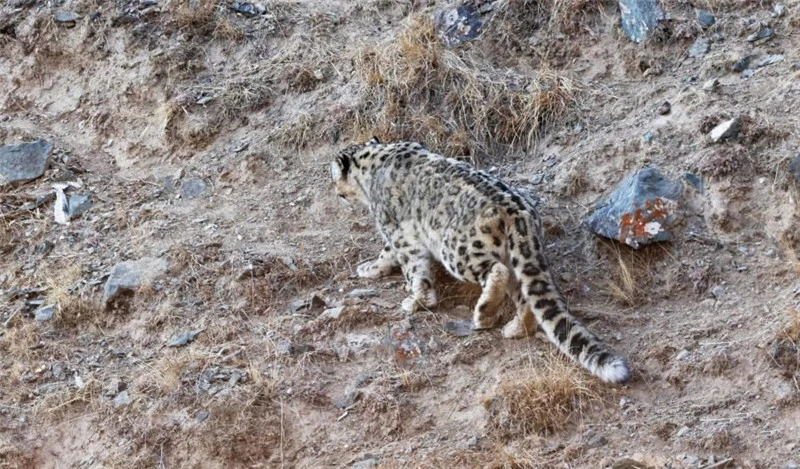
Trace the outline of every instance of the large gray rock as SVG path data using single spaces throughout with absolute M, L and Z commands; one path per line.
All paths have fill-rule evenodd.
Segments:
M 151 282 L 163 274 L 168 270 L 168 263 L 166 260 L 157 258 L 143 258 L 136 261 L 128 261 L 120 263 L 114 266 L 104 288 L 103 301 L 107 304 L 114 299 L 125 293 L 133 293 L 143 285 Z
M 633 42 L 640 43 L 646 39 L 651 31 L 662 21 L 666 19 L 665 15 L 660 5 L 658 0 L 618 0 L 621 13 L 621 25 L 623 33 Z
M 53 147 L 52 143 L 40 140 L 31 142 L 13 145 L 8 145 L 0 147 L 0 187 L 15 184 L 21 184 L 35 179 L 43 175 L 50 162 L 50 155 Z
M 624 243 L 636 249 L 650 243 L 671 240 L 671 233 L 667 228 L 677 220 L 678 200 L 684 188 L 680 181 L 670 181 L 663 176 L 657 168 L 648 166 L 630 175 L 620 183 L 610 195 L 599 203 L 591 214 L 584 219 L 584 226 L 593 233 Z

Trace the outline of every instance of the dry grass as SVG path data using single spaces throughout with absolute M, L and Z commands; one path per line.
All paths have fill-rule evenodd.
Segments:
M 375 134 L 387 141 L 400 140 L 415 140 L 423 142 L 449 156 L 473 154 L 476 149 L 488 153 L 499 144 L 525 150 L 533 145 L 542 127 L 558 118 L 574 103 L 578 86 L 568 78 L 544 69 L 534 77 L 524 77 L 509 71 L 500 71 L 469 56 L 461 56 L 444 48 L 438 40 L 433 22 L 426 16 L 413 16 L 399 37 L 389 42 L 362 50 L 355 59 L 357 72 L 362 82 L 359 103 L 353 117 L 353 132 L 355 140 L 363 140 L 369 135 Z
M 200 358 L 193 354 L 182 350 L 174 352 L 166 349 L 164 354 L 153 362 L 146 365 L 133 381 L 132 386 L 137 393 L 157 398 L 167 396 L 180 390 L 182 383 L 182 374 L 191 368 L 191 363 Z
M 214 76 L 206 83 L 195 83 L 183 87 L 177 97 L 169 103 L 165 112 L 163 127 L 168 138 L 174 143 L 185 143 L 197 148 L 207 145 L 226 124 L 231 124 L 248 113 L 260 109 L 269 104 L 273 96 L 271 67 L 263 64 L 250 64 L 236 69 L 227 71 Z
M 245 36 L 244 31 L 233 23 L 229 17 L 226 3 L 215 0 L 181 0 L 173 11 L 173 18 L 176 27 L 182 31 L 199 36 L 209 36 L 218 39 L 242 40 Z
M 409 460 L 397 458 L 380 460 L 376 468 L 383 469 L 398 469 L 412 467 L 416 469 L 462 468 L 509 469 L 541 469 L 559 467 L 557 463 L 565 461 L 562 453 L 558 451 L 545 455 L 545 451 L 532 452 L 535 445 L 530 445 L 524 450 L 515 453 L 499 444 L 485 450 L 474 449 L 466 450 L 444 450 Z
M 787 233 L 782 236 L 780 240 L 780 245 L 789 264 L 794 272 L 800 274 L 800 257 L 797 252 L 796 245 L 799 242 L 792 240 L 793 236 Z
M 550 354 L 532 369 L 517 374 L 524 376 L 505 379 L 499 386 L 494 396 L 483 402 L 489 414 L 488 429 L 502 437 L 511 437 L 522 435 L 541 434 L 545 435 L 562 430 L 577 416 L 587 409 L 590 404 L 601 399 L 598 381 L 561 356 Z
M 589 27 L 591 16 L 598 16 L 602 14 L 606 6 L 612 3 L 607 0 L 503 0 L 500 4 L 498 9 L 503 29 L 512 33 L 522 34 L 540 30 L 549 35 L 566 34 L 574 35 Z
M 92 406 L 97 405 L 100 401 L 101 386 L 99 382 L 93 379 L 89 379 L 81 388 L 76 388 L 66 383 L 57 389 L 46 393 L 39 399 L 35 403 L 32 407 L 34 419 L 40 423 L 48 423 L 63 422 L 66 417 L 75 413 L 78 406 L 82 409 L 86 406 Z
M 782 328 L 771 342 L 770 347 L 769 354 L 773 364 L 780 368 L 786 378 L 792 381 L 796 389 L 800 392 L 800 310 L 792 308 L 788 311 L 788 320 L 786 325 Z
M 634 306 L 640 304 L 647 299 L 647 286 L 652 270 L 652 259 L 650 255 L 650 250 L 635 251 L 626 247 L 615 244 L 611 245 L 616 261 L 617 267 L 605 285 L 606 295 L 627 306 Z
M 36 460 L 29 450 L 27 450 L 14 443 L 10 432 L 4 432 L 0 437 L 0 468 L 11 468 L 36 467 Z
M 88 320 L 94 321 L 103 309 L 99 302 L 77 296 L 74 291 L 76 287 L 76 283 L 81 275 L 81 269 L 78 265 L 65 269 L 59 276 L 46 279 L 48 291 L 47 296 L 47 303 L 57 305 L 56 319 L 60 325 L 75 326 Z
M 0 350 L 3 356 L 7 356 L 17 360 L 21 360 L 26 361 L 38 355 L 38 351 L 32 348 L 40 342 L 39 330 L 36 324 L 28 321 L 23 321 L 12 327 L 9 327 L 0 338 Z

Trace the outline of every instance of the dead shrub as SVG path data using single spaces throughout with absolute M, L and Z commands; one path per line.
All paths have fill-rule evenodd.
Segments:
M 782 370 L 785 377 L 792 380 L 798 391 L 800 391 L 800 312 L 796 309 L 790 309 L 788 313 L 789 318 L 787 323 L 770 343 L 769 350 L 769 354 L 773 364 Z
M 181 0 L 175 7 L 173 15 L 176 26 L 180 29 L 196 35 L 203 36 L 211 34 L 216 28 L 217 24 L 217 20 L 220 15 L 220 10 L 224 11 L 225 7 L 224 2 L 220 2 L 216 0 Z
M 497 144 L 523 149 L 531 148 L 542 127 L 558 118 L 574 103 L 578 87 L 571 79 L 543 68 L 535 77 L 524 77 L 509 71 L 500 71 L 469 56 L 463 57 L 441 45 L 432 22 L 427 16 L 414 16 L 396 40 L 362 50 L 354 60 L 362 85 L 352 123 L 354 136 L 359 141 L 374 134 L 386 140 L 419 140 L 449 156 L 465 155 L 477 148 L 487 153 Z
M 603 243 L 611 248 L 616 264 L 616 268 L 606 282 L 605 289 L 606 295 L 627 306 L 635 306 L 643 303 L 648 297 L 648 286 L 652 277 L 653 268 L 652 267 L 655 260 L 654 249 L 658 249 L 658 246 L 649 247 L 638 251 L 619 244 Z
M 547 435 L 565 428 L 575 416 L 587 409 L 590 403 L 600 400 L 599 382 L 566 359 L 554 354 L 549 354 L 538 367 L 518 373 L 519 377 L 505 379 L 499 386 L 494 396 L 483 401 L 489 415 L 488 426 L 492 432 L 501 437 L 525 436 L 533 434 Z
M 38 327 L 34 324 L 28 321 L 24 321 L 12 327 L 8 327 L 0 338 L 0 350 L 3 356 L 7 356 L 17 360 L 22 360 L 27 361 L 39 354 L 35 347 L 40 342 L 40 335 Z
M 269 104 L 273 97 L 272 82 L 270 67 L 262 64 L 254 64 L 225 72 L 211 77 L 207 82 L 191 84 L 182 88 L 167 108 L 164 126 L 167 136 L 174 143 L 186 143 L 198 148 L 208 144 L 213 137 L 217 135 L 224 125 L 250 112 L 258 110 Z
M 60 325 L 73 327 L 87 320 L 93 320 L 103 308 L 98 301 L 80 297 L 77 293 L 77 284 L 82 271 L 78 265 L 63 270 L 59 275 L 45 279 L 48 289 L 47 297 L 48 303 L 55 305 L 57 309 L 55 317 Z

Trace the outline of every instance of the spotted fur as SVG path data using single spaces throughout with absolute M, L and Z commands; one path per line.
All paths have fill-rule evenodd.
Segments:
M 497 309 L 507 294 L 514 302 L 517 315 L 503 327 L 503 337 L 514 338 L 531 335 L 537 321 L 551 342 L 562 352 L 603 380 L 616 383 L 626 381 L 630 375 L 628 364 L 571 314 L 549 270 L 543 250 L 541 221 L 530 199 L 494 176 L 478 170 L 468 163 L 434 154 L 417 142 L 381 144 L 375 137 L 367 143 L 351 146 L 341 151 L 331 163 L 331 174 L 339 197 L 362 202 L 369 207 L 386 244 L 377 259 L 358 266 L 359 277 L 376 278 L 387 275 L 400 266 L 411 294 L 401 303 L 405 312 L 414 312 L 419 306 L 432 307 L 438 302 L 431 278 L 431 261 L 437 260 L 458 280 L 482 285 L 482 292 L 473 312 L 473 328 L 478 329 L 493 328 L 498 318 Z

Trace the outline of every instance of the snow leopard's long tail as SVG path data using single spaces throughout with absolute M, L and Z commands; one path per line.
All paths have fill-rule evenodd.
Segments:
M 549 270 L 543 252 L 541 232 L 535 212 L 518 212 L 508 234 L 514 237 L 516 242 L 511 244 L 511 257 L 519 260 L 513 266 L 515 275 L 520 283 L 522 299 L 544 331 L 549 339 L 562 352 L 579 363 L 590 372 L 604 381 L 614 383 L 623 383 L 630 378 L 631 373 L 627 360 L 614 351 L 575 317 L 570 311 Z

